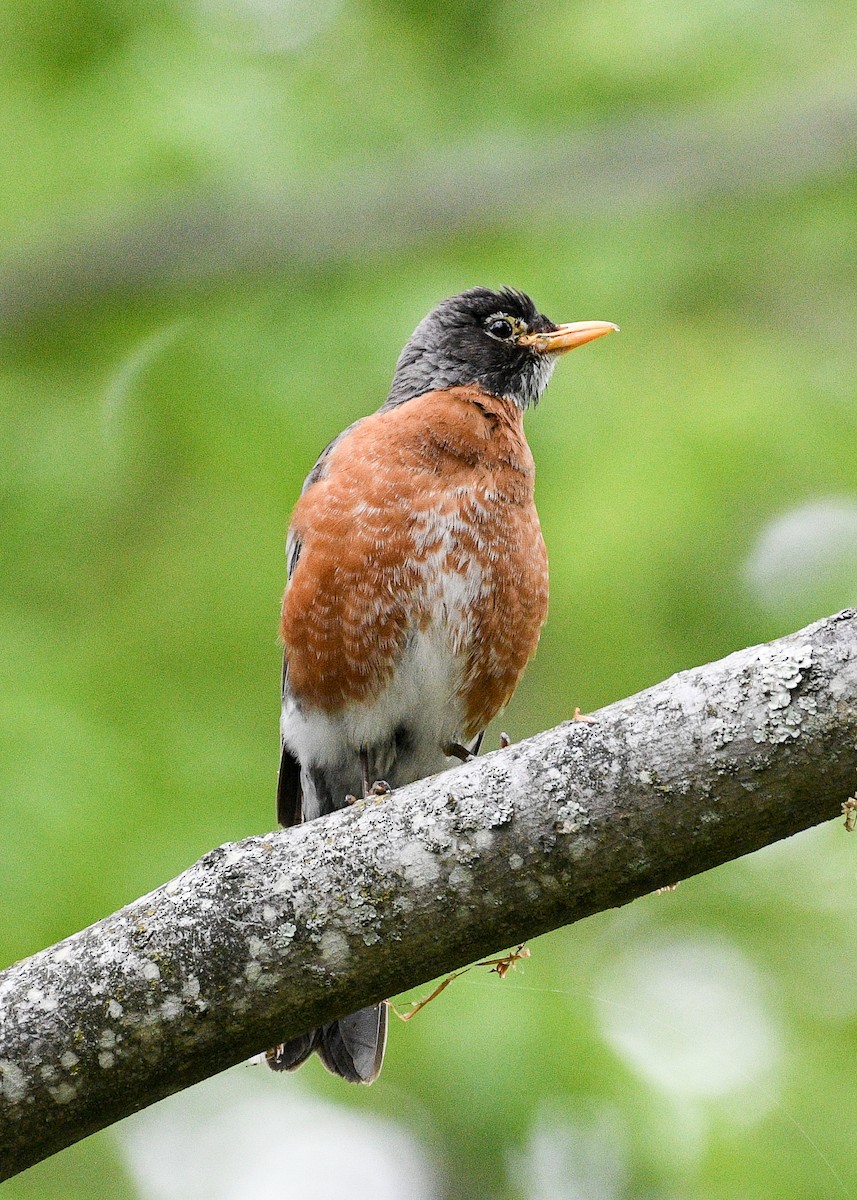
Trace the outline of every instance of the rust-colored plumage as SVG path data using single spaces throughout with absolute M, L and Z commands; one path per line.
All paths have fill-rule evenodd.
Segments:
M 507 703 L 535 647 L 548 607 L 547 559 L 533 498 L 534 464 L 523 433 L 522 412 L 512 401 L 494 397 L 473 386 L 431 392 L 406 404 L 366 417 L 334 447 L 321 477 L 308 488 L 297 505 L 291 526 L 303 547 L 284 599 L 281 627 L 292 693 L 299 702 L 330 712 L 349 704 L 378 699 L 413 633 L 437 621 L 445 625 L 453 652 L 462 662 L 459 686 L 466 716 L 463 734 L 472 738 Z

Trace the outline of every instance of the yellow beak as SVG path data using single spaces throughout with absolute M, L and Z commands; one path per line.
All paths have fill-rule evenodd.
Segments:
M 531 346 L 539 352 L 553 354 L 564 353 L 595 339 L 618 330 L 618 326 L 612 323 L 599 321 L 585 321 L 564 324 L 549 332 L 525 334 L 518 339 L 518 344 L 522 346 Z

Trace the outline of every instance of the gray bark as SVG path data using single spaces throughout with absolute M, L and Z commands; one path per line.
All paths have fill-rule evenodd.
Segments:
M 857 611 L 848 610 L 788 637 L 682 674 L 595 714 L 595 724 L 569 723 L 387 797 L 363 801 L 328 818 L 215 849 L 171 882 L 102 921 L 0 974 L 0 1177 L 5 1178 L 113 1121 L 287 1038 L 495 951 L 715 866 L 836 815 L 857 783 Z

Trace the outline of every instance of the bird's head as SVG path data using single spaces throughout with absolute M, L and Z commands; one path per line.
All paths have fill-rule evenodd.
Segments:
M 611 323 L 594 321 L 558 325 L 539 312 L 529 296 L 512 288 L 495 291 L 484 288 L 474 288 L 442 301 L 420 322 L 399 357 L 387 405 L 397 405 L 432 390 L 476 384 L 492 394 L 510 399 L 523 409 L 537 403 L 547 385 L 559 355 L 618 328 Z

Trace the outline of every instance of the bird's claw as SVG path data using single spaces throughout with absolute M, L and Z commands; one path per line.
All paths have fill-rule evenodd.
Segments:
M 393 789 L 391 787 L 385 780 L 376 780 L 370 790 L 370 795 L 381 796 L 391 794 Z
M 464 746 L 460 743 L 456 742 L 452 742 L 442 747 L 444 754 L 448 757 L 453 757 L 459 759 L 463 764 L 473 760 L 475 756 Z
M 575 707 L 574 710 L 572 720 L 575 722 L 584 723 L 590 725 L 596 724 L 596 719 L 592 716 L 588 714 L 582 714 L 579 707 Z

